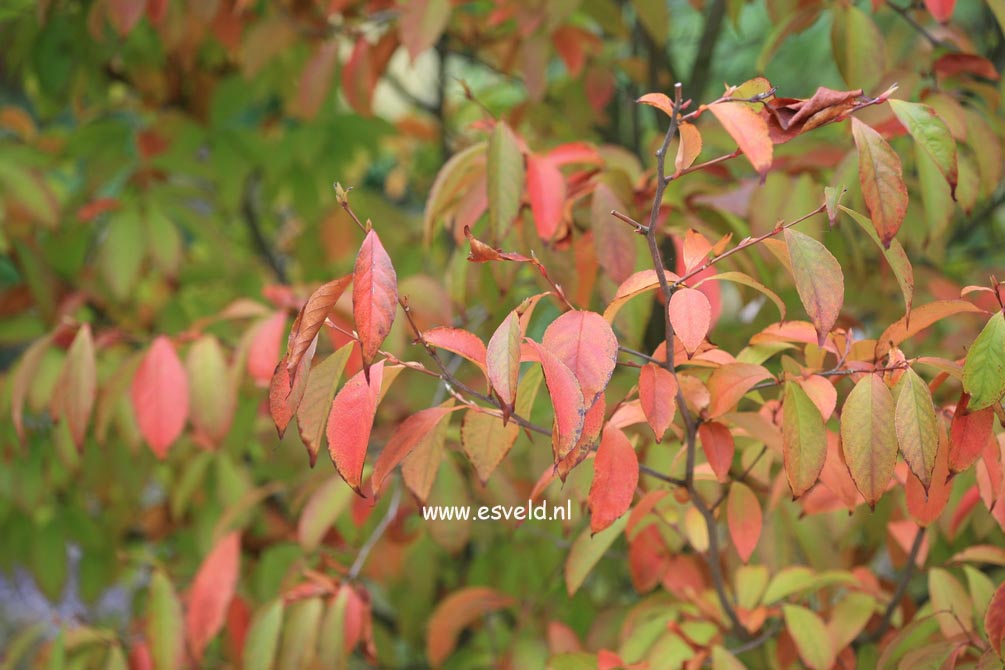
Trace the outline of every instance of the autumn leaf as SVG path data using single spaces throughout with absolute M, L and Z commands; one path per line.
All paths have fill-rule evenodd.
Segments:
M 711 324 L 711 306 L 705 294 L 696 289 L 682 287 L 675 291 L 671 296 L 667 306 L 670 321 L 676 335 L 680 340 L 689 357 L 693 355 L 705 339 Z
M 626 303 L 632 299 L 647 292 L 655 290 L 659 287 L 659 280 L 655 270 L 650 269 L 637 272 L 630 276 L 621 283 L 617 289 L 614 297 L 605 309 L 603 315 L 605 320 L 612 324 L 617 314 Z M 668 284 L 679 280 L 679 276 L 668 270 L 663 272 Z
M 131 398 L 140 433 L 160 460 L 166 458 L 168 450 L 183 430 L 189 412 L 189 392 L 187 376 L 169 338 L 163 335 L 156 338 L 137 369 L 131 388 Z
M 485 345 L 476 335 L 463 329 L 447 327 L 438 327 L 423 332 L 422 336 L 424 343 L 446 350 L 472 362 L 486 373 L 486 360 L 487 354 Z
M 520 209 L 525 179 L 524 158 L 518 140 L 508 125 L 501 120 L 495 126 L 489 140 L 486 167 L 486 181 L 488 192 L 489 228 L 492 234 L 489 238 L 498 243 L 506 236 Z
M 762 511 L 758 500 L 750 488 L 741 482 L 736 481 L 730 485 L 726 506 L 728 528 L 735 547 L 743 563 L 748 563 L 751 556 L 758 543 L 762 526 Z
M 913 309 L 909 318 L 905 316 L 887 327 L 876 341 L 875 355 L 877 359 L 881 358 L 889 352 L 891 347 L 899 346 L 903 342 L 924 330 L 935 323 L 947 317 L 962 313 L 984 313 L 983 309 L 968 300 L 955 299 L 957 300 L 939 300 Z
M 570 453 L 577 443 L 582 432 L 585 417 L 588 407 L 584 399 L 583 393 L 575 373 L 557 356 L 548 349 L 529 339 L 525 340 L 543 368 L 545 382 L 552 400 L 555 427 L 552 437 L 554 459 L 557 463 Z
M 231 384 L 220 381 L 228 378 L 228 366 L 223 349 L 218 339 L 211 335 L 204 335 L 190 347 L 186 357 L 186 366 L 190 388 L 191 402 L 190 410 L 192 424 L 198 433 L 206 438 L 213 444 L 220 445 L 230 430 L 236 403 L 235 390 Z
M 371 229 L 367 234 L 357 256 L 353 273 L 353 315 L 356 329 L 360 339 L 365 369 L 370 365 L 377 355 L 380 346 L 388 334 L 395 317 L 398 299 L 396 274 L 392 263 L 375 230 Z
M 784 235 L 797 290 L 801 301 L 816 329 L 818 337 L 818 344 L 822 346 L 840 314 L 844 296 L 844 278 L 840 265 L 824 245 L 811 237 L 787 227 Z
M 565 580 L 567 593 L 570 597 L 574 595 L 582 585 L 588 575 L 618 537 L 622 535 L 629 517 L 623 514 L 609 526 L 598 533 L 593 533 L 591 529 L 586 528 L 576 537 L 566 557 L 565 566 Z
M 636 236 L 628 225 L 612 216 L 612 211 L 624 212 L 625 206 L 607 183 L 598 183 L 592 196 L 590 214 L 594 246 L 599 264 L 610 278 L 620 283 L 630 276 L 635 270 L 637 251 Z
M 52 412 L 54 418 L 66 420 L 69 432 L 78 451 L 82 450 L 85 437 L 95 401 L 97 383 L 95 357 L 95 347 L 90 326 L 85 323 L 79 328 L 69 349 L 53 395 Z
M 679 175 L 684 170 L 690 168 L 702 150 L 702 136 L 694 124 L 684 122 L 679 124 L 678 130 L 679 142 L 675 160 L 675 174 Z
M 353 279 L 353 275 L 348 275 L 326 283 L 314 291 L 302 308 L 291 330 L 288 339 L 286 369 L 292 373 L 299 367 L 309 348 L 337 302 Z
M 639 475 L 638 460 L 634 447 L 622 431 L 612 426 L 604 428 L 594 463 L 594 477 L 589 492 L 588 501 L 591 517 L 590 525 L 592 533 L 597 533 L 609 526 L 628 510 L 634 497 Z
M 910 317 L 913 303 L 914 283 L 913 268 L 903 247 L 896 238 L 891 239 L 889 245 L 884 245 L 871 221 L 857 212 L 841 205 L 837 205 L 839 209 L 851 217 L 870 237 L 877 245 L 892 270 L 901 290 L 905 305 L 905 316 Z
M 726 101 L 712 105 L 708 108 L 737 144 L 752 166 L 763 177 L 771 167 L 773 159 L 773 144 L 770 138 L 766 120 L 745 104 L 736 102 Z
M 956 0 L 924 0 L 925 7 L 936 21 L 945 24 L 951 20 L 956 4 Z
M 668 96 L 662 93 L 655 92 L 645 94 L 637 99 L 636 103 L 652 106 L 662 111 L 668 116 L 673 117 L 673 102 Z
M 439 426 L 452 412 L 462 408 L 453 406 L 452 398 L 442 405 L 421 410 L 410 416 L 400 424 L 386 444 L 375 462 L 372 481 L 374 493 L 379 494 L 383 490 L 385 481 L 395 467 L 399 464 L 425 440 L 434 439 Z
M 154 670 L 176 670 L 182 666 L 185 653 L 184 644 L 185 625 L 183 620 L 182 607 L 173 586 L 165 573 L 159 569 L 153 572 L 149 585 L 146 609 L 146 637 L 149 647 L 149 656 L 152 661 Z
M 558 236 L 562 220 L 566 189 L 565 179 L 556 164 L 548 158 L 530 153 L 527 157 L 526 172 L 527 192 L 538 236 L 543 240 L 550 241 Z
M 426 654 L 430 663 L 435 666 L 443 664 L 455 649 L 462 630 L 487 614 L 510 606 L 515 602 L 512 598 L 493 589 L 485 587 L 469 587 L 454 592 L 438 604 L 428 620 Z
M 836 653 L 825 625 L 818 615 L 812 611 L 802 606 L 786 604 L 782 606 L 786 628 L 794 642 L 800 658 L 811 670 L 828 670 L 834 666 L 836 658 Z
M 187 601 L 185 624 L 190 653 L 196 662 L 200 662 L 207 645 L 222 629 L 230 602 L 234 595 L 240 571 L 240 532 L 234 531 L 220 539 L 201 564 L 190 589 Z
M 298 367 L 295 371 L 295 379 L 291 380 L 291 376 L 286 367 L 287 357 L 283 358 L 277 366 L 270 382 L 269 393 L 269 410 L 277 429 L 279 437 L 283 436 L 289 423 L 296 414 L 305 392 L 309 376 L 308 372 L 317 344 L 317 337 L 310 344 Z
M 713 421 L 701 423 L 698 429 L 698 434 L 706 459 L 720 482 L 728 481 L 730 468 L 732 464 L 735 451 L 735 444 L 732 434 L 724 424 Z
M 978 410 L 971 409 L 969 405 L 970 397 L 965 392 L 957 404 L 950 427 L 949 470 L 954 473 L 963 472 L 976 462 L 981 455 L 988 440 L 992 438 L 994 422 L 994 408 L 988 407 Z
M 910 468 L 927 490 L 930 486 L 939 444 L 939 431 L 938 420 L 928 385 L 910 368 L 906 368 L 896 390 L 895 426 L 899 448 Z
M 709 378 L 707 384 L 711 398 L 711 403 L 708 409 L 709 417 L 715 418 L 733 410 L 742 398 L 758 383 L 773 378 L 770 372 L 762 366 L 749 363 L 736 362 L 723 365 L 715 369 Z
M 890 98 L 889 103 L 897 118 L 908 131 L 916 143 L 932 160 L 949 184 L 951 194 L 954 200 L 958 179 L 957 149 L 956 142 L 945 123 L 933 108 L 927 105 Z
M 906 186 L 903 181 L 901 161 L 899 157 L 877 131 L 852 116 L 852 130 L 859 157 L 859 173 L 862 192 L 872 221 L 884 247 L 888 247 L 899 229 L 907 212 L 908 196 Z
M 678 385 L 674 375 L 663 366 L 653 363 L 647 363 L 640 368 L 639 385 L 639 397 L 642 410 L 658 441 L 661 441 L 667 429 L 673 420 L 677 408 L 676 400 Z
M 337 61 L 339 44 L 337 40 L 333 39 L 318 44 L 311 57 L 305 64 L 300 76 L 297 89 L 296 107 L 295 111 L 301 118 L 312 119 L 316 116 L 329 93 Z
M 996 589 L 986 610 L 984 621 L 985 632 L 992 650 L 1000 657 L 1002 657 L 1002 642 L 1005 635 L 1005 583 Z
M 541 345 L 552 353 L 573 372 L 581 388 L 585 404 L 590 407 L 606 387 L 617 363 L 618 341 L 610 325 L 597 313 L 572 309 L 559 316 L 545 330 Z
M 302 441 L 307 450 L 310 467 L 314 466 L 324 438 L 331 405 L 340 379 L 354 347 L 354 343 L 348 343 L 311 369 L 300 401 L 296 410 L 298 429 Z
M 879 375 L 867 374 L 855 386 L 846 400 L 841 415 L 841 434 L 843 453 L 853 480 L 869 505 L 873 508 L 884 492 L 892 476 L 897 457 L 897 442 L 894 399 Z
M 792 382 L 786 382 L 784 393 L 782 437 L 784 464 L 787 478 L 794 497 L 800 497 L 815 484 L 825 463 L 827 452 L 827 438 L 821 414 L 811 399 L 799 385 Z
M 353 496 L 352 490 L 344 484 L 341 478 L 333 476 L 315 490 L 310 496 L 300 513 L 297 526 L 297 539 L 305 552 L 314 552 L 337 519 L 351 504 Z
M 261 320 L 255 328 L 249 347 L 247 361 L 247 370 L 252 379 L 261 384 L 269 382 L 273 376 L 277 363 L 280 359 L 281 341 L 286 322 L 286 313 L 282 311 L 276 311 L 266 318 Z M 304 349 L 309 345 L 309 341 L 305 344 Z
M 963 371 L 963 387 L 970 394 L 969 405 L 970 411 L 979 410 L 999 403 L 1005 391 L 1005 313 L 998 311 L 988 321 L 968 351 Z
M 348 380 L 336 395 L 330 409 L 326 430 L 329 452 L 339 474 L 361 496 L 360 488 L 362 473 L 382 382 L 383 360 L 371 367 L 368 380 L 363 369 Z
M 504 424 L 512 409 L 516 398 L 520 364 L 520 352 L 521 332 L 519 315 L 515 311 L 511 311 L 492 335 L 486 349 L 486 364 L 487 374 L 492 387 L 502 403 Z
M 402 5 L 403 9 L 398 23 L 401 40 L 407 51 L 413 64 L 417 56 L 432 47 L 440 37 L 446 27 L 450 17 L 451 9 L 450 0 L 415 0 Z

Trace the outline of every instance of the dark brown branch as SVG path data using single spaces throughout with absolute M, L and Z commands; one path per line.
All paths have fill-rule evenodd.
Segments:
M 245 181 L 241 202 L 241 208 L 242 216 L 248 229 L 251 234 L 253 243 L 259 254 L 273 271 L 280 283 L 288 283 L 284 260 L 267 240 L 261 227 L 257 204 L 261 175 L 256 168 L 248 176 Z
M 713 0 L 708 12 L 689 81 L 693 95 L 700 99 L 708 83 L 708 79 L 711 73 L 712 62 L 716 45 L 721 31 L 726 13 L 726 0 Z
M 884 635 L 891 625 L 893 617 L 901 600 L 905 595 L 910 581 L 916 568 L 916 563 L 925 535 L 925 527 L 919 527 L 913 542 L 905 565 L 898 579 L 895 590 L 878 626 L 870 633 L 861 635 L 857 641 L 864 644 L 877 641 Z

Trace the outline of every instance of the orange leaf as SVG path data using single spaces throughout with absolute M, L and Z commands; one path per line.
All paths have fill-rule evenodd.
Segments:
M 702 150 L 702 137 L 699 131 L 692 123 L 680 123 L 678 130 L 679 138 L 679 143 L 677 153 L 675 159 L 675 173 L 678 174 L 692 165 Z
M 477 336 L 470 332 L 462 329 L 446 327 L 439 327 L 423 332 L 423 340 L 432 346 L 446 350 L 458 355 L 474 363 L 484 372 L 486 371 L 486 346 Z
M 727 502 L 727 518 L 730 535 L 741 559 L 744 563 L 748 562 L 758 542 L 762 526 L 762 513 L 760 505 L 756 497 L 749 487 L 740 482 L 733 482 L 730 487 Z
M 605 309 L 603 314 L 606 321 L 613 323 L 615 316 L 626 303 L 633 298 L 643 293 L 657 289 L 659 285 L 659 280 L 655 270 L 649 269 L 634 273 L 622 282 L 617 289 L 614 297 Z M 664 275 L 668 282 L 673 282 L 679 279 L 678 275 L 669 271 L 665 271 Z
M 185 371 L 168 337 L 162 335 L 156 338 L 139 366 L 131 385 L 131 399 L 140 432 L 158 458 L 164 460 L 169 448 L 182 432 L 188 415 L 189 390 Z
M 669 97 L 662 93 L 649 93 L 642 96 L 636 100 L 637 103 L 649 105 L 661 110 L 669 116 L 673 116 L 673 103 Z
M 286 345 L 286 370 L 291 373 L 290 383 L 295 385 L 298 369 L 305 358 L 308 358 L 308 370 L 310 370 L 311 358 L 306 356 L 329 315 L 353 278 L 350 273 L 345 276 L 335 279 L 319 287 L 308 299 L 293 322 Z
M 879 375 L 869 374 L 858 382 L 846 400 L 841 413 L 841 433 L 843 453 L 853 480 L 869 505 L 873 508 L 884 492 L 893 474 L 898 452 L 895 428 L 895 408 L 892 394 Z
M 720 483 L 727 481 L 729 477 L 729 471 L 732 464 L 735 451 L 735 445 L 733 437 L 728 428 L 721 423 L 712 421 L 701 424 L 698 429 L 698 434 L 707 460 Z
M 230 602 L 234 595 L 240 571 L 240 532 L 234 531 L 220 539 L 201 565 L 195 577 L 189 593 L 185 620 L 187 637 L 191 654 L 196 663 L 200 662 L 206 646 L 221 631 Z
M 330 410 L 326 431 L 330 456 L 340 475 L 359 495 L 363 469 L 382 381 L 383 361 L 379 361 L 370 370 L 369 381 L 362 370 L 348 380 L 335 397 Z
M 618 343 L 611 326 L 597 313 L 578 310 L 564 312 L 545 329 L 541 345 L 552 353 L 572 371 L 578 381 L 586 405 L 591 406 L 607 386 L 617 362 Z
M 908 200 L 907 189 L 902 177 L 902 168 L 900 158 L 878 132 L 852 116 L 852 129 L 859 157 L 859 176 L 864 198 L 874 226 L 885 247 L 889 247 L 890 242 L 900 227 L 907 210 Z
M 710 417 L 715 418 L 733 410 L 746 393 L 759 382 L 773 378 L 770 372 L 762 366 L 748 363 L 730 363 L 717 368 L 710 377 L 707 383 L 711 397 L 711 401 L 708 412 Z
M 470 587 L 454 592 L 438 604 L 429 619 L 427 629 L 427 658 L 432 665 L 438 666 L 444 663 L 454 650 L 462 630 L 486 614 L 509 606 L 514 603 L 512 598 L 493 589 L 485 587 Z
M 578 381 L 572 370 L 552 352 L 530 339 L 525 339 L 529 351 L 542 366 L 546 385 L 553 404 L 555 429 L 552 436 L 554 460 L 556 464 L 572 451 L 582 434 L 587 407 Z
M 759 115 L 744 103 L 725 102 L 711 105 L 709 109 L 734 140 L 756 171 L 763 176 L 770 169 L 773 159 L 773 144 L 770 138 L 765 118 Z
M 912 309 L 910 315 L 902 318 L 888 327 L 877 340 L 875 354 L 877 359 L 881 358 L 889 352 L 891 347 L 896 346 L 940 320 L 949 316 L 964 312 L 985 313 L 983 309 L 973 303 L 966 300 L 940 300 Z
M 396 274 L 393 265 L 376 232 L 371 229 L 367 234 L 356 258 L 353 275 L 353 313 L 356 329 L 361 341 L 365 370 L 375 358 L 381 345 L 388 334 L 395 317 L 398 299 Z
M 281 340 L 286 321 L 286 313 L 282 311 L 276 311 L 268 317 L 259 322 L 254 331 L 249 347 L 247 361 L 247 369 L 249 374 L 256 383 L 263 384 L 269 382 L 280 358 Z
M 673 293 L 667 306 L 670 320 L 675 332 L 685 349 L 689 357 L 693 355 L 703 341 L 708 332 L 711 321 L 711 305 L 706 295 L 699 290 L 683 287 Z
M 813 375 L 795 380 L 807 394 L 819 411 L 824 422 L 830 418 L 836 408 L 837 398 L 837 391 L 833 383 L 828 379 L 819 375 Z
M 520 362 L 520 343 L 521 337 L 520 318 L 516 311 L 511 311 L 490 338 L 486 351 L 486 369 L 490 383 L 503 404 L 504 419 L 512 412 L 516 396 Z
M 591 532 L 596 533 L 606 528 L 629 509 L 633 498 L 638 481 L 639 472 L 637 455 L 630 441 L 620 429 L 608 426 L 604 429 L 594 462 L 594 478 L 589 492 L 588 501 L 591 514 Z
M 566 190 L 565 180 L 557 165 L 550 158 L 528 153 L 526 169 L 527 191 L 538 235 L 542 240 L 550 241 L 557 236 L 562 219 Z
M 661 441 L 676 412 L 676 399 L 678 386 L 673 374 L 664 367 L 653 363 L 647 363 L 640 369 L 639 384 L 639 398 L 642 410 L 658 441 Z
M 402 462 L 421 442 L 434 436 L 439 425 L 451 413 L 462 407 L 452 407 L 452 400 L 447 404 L 422 410 L 410 416 L 401 423 L 386 444 L 375 462 L 372 480 L 373 492 L 378 495 L 383 488 L 384 482 L 396 466 Z
M 975 411 L 968 411 L 970 395 L 964 392 L 957 406 L 951 423 L 949 440 L 950 446 L 948 458 L 950 471 L 956 473 L 966 470 L 978 460 L 989 440 L 993 439 L 994 407 L 988 407 Z
M 284 357 L 277 366 L 270 383 L 269 394 L 269 405 L 270 413 L 276 426 L 279 437 L 282 437 L 292 417 L 296 414 L 306 389 L 308 381 L 308 370 L 317 345 L 316 337 L 310 344 L 295 373 L 295 379 L 291 380 L 286 364 L 288 357 Z
M 905 487 L 905 497 L 908 511 L 911 517 L 921 526 L 927 526 L 937 520 L 946 506 L 952 493 L 953 484 L 957 479 L 951 479 L 948 463 L 949 444 L 946 431 L 940 421 L 939 426 L 939 443 L 930 485 L 927 490 L 919 478 L 908 469 Z

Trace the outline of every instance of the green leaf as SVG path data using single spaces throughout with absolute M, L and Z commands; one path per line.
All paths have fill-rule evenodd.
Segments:
M 784 467 L 793 496 L 799 497 L 815 484 L 825 462 L 827 450 L 827 437 L 822 417 L 819 410 L 800 385 L 792 382 L 785 383 L 782 428 Z
M 496 124 L 488 143 L 487 164 L 487 182 L 489 222 L 492 242 L 499 243 L 505 237 L 520 208 L 525 177 L 524 159 L 517 139 L 513 132 L 505 122 L 501 121 Z
M 114 215 L 106 229 L 98 251 L 97 262 L 99 272 L 116 300 L 123 302 L 134 294 L 145 252 L 144 225 L 134 210 L 127 210 Z
M 950 573 L 946 570 L 941 568 L 931 568 L 928 577 L 928 586 L 934 613 L 944 636 L 951 638 L 973 630 L 973 607 L 969 594 L 959 581 Z
M 547 666 L 548 670 L 596 670 L 597 666 L 597 658 L 595 654 L 580 652 L 558 654 L 550 659 Z
M 963 372 L 963 387 L 971 396 L 968 408 L 972 412 L 998 403 L 1005 391 L 1005 313 L 999 311 L 991 317 L 972 345 L 967 355 Z
M 818 337 L 818 344 L 822 345 L 837 319 L 843 303 L 844 289 L 844 277 L 839 263 L 823 244 L 803 233 L 787 228 L 784 233 L 785 241 L 788 249 L 791 267 L 800 299 L 817 331 Z
M 316 597 L 295 602 L 288 607 L 285 614 L 278 655 L 275 666 L 276 670 L 299 670 L 312 666 L 316 651 L 316 644 L 323 607 L 321 599 Z
M 800 657 L 807 666 L 813 670 L 828 670 L 833 667 L 836 659 L 836 654 L 833 643 L 823 622 L 814 612 L 804 607 L 793 605 L 784 605 L 783 612 L 787 631 L 792 637 Z
M 916 142 L 934 162 L 948 183 L 954 198 L 958 179 L 957 150 L 955 141 L 945 123 L 933 108 L 923 104 L 909 102 L 897 99 L 890 99 L 889 103 L 894 113 Z
M 905 313 L 909 316 L 913 303 L 914 279 L 912 265 L 901 243 L 895 239 L 891 239 L 889 246 L 885 246 L 877 233 L 872 221 L 863 215 L 840 204 L 839 209 L 851 217 L 869 236 L 876 243 L 893 272 L 902 293 L 905 306 Z
M 841 428 L 842 448 L 851 477 L 869 505 L 873 507 L 885 491 L 896 464 L 897 456 L 897 439 L 895 425 L 895 407 L 892 395 L 878 374 L 868 374 L 859 381 L 846 399 L 841 415 Z
M 565 566 L 565 578 L 567 591 L 570 596 L 574 595 L 592 569 L 604 554 L 621 534 L 630 515 L 623 515 L 605 529 L 595 534 L 591 534 L 590 528 L 585 528 L 574 542 L 568 554 Z
M 930 485 L 939 443 L 939 425 L 929 387 L 913 369 L 907 367 L 896 388 L 895 427 L 900 450 L 912 471 L 919 479 L 927 491 Z
M 282 601 L 278 599 L 267 604 L 256 612 L 251 622 L 245 641 L 242 657 L 245 670 L 267 670 L 272 668 L 278 647 L 280 630 L 283 620 L 284 609 Z
M 182 606 L 168 577 L 160 570 L 156 570 L 151 579 L 147 607 L 147 624 L 146 631 L 154 670 L 180 670 L 183 660 L 183 629 Z
M 860 88 L 867 91 L 877 85 L 886 68 L 885 41 L 881 32 L 868 14 L 852 4 L 840 4 L 833 7 L 833 20 L 831 32 L 831 41 L 835 62 L 842 77 L 849 88 Z

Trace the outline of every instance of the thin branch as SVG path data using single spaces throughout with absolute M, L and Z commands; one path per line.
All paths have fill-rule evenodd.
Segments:
M 258 195 L 260 187 L 261 173 L 256 169 L 249 174 L 245 181 L 241 202 L 241 213 L 250 233 L 255 246 L 259 253 L 273 271 L 280 282 L 284 284 L 288 282 L 284 259 L 280 257 L 266 238 L 261 226 L 257 206 Z
M 640 465 L 639 468 L 640 473 L 679 487 L 684 487 L 687 483 L 682 479 L 666 475 L 648 466 Z
M 923 37 L 935 48 L 948 46 L 942 41 L 935 37 L 911 16 L 909 7 L 901 7 L 890 0 L 886 0 L 886 5 L 890 8 L 914 29 L 917 33 Z
M 693 96 L 699 97 L 703 95 L 711 71 L 715 48 L 723 25 L 726 12 L 726 0 L 713 0 L 709 9 L 706 19 L 689 81 Z
M 858 640 L 861 643 L 867 643 L 879 640 L 891 625 L 893 617 L 900 602 L 906 593 L 910 581 L 916 568 L 916 561 L 925 537 L 925 527 L 919 527 L 913 542 L 905 565 L 898 579 L 895 590 L 878 626 L 870 633 L 861 635 Z
M 347 579 L 351 581 L 357 578 L 365 563 L 369 555 L 381 537 L 393 521 L 397 514 L 401 498 L 401 488 L 396 488 L 384 517 L 380 521 L 359 551 L 347 575 Z
M 743 471 L 740 475 L 736 477 L 730 482 L 730 486 L 734 481 L 744 481 L 752 470 L 766 453 L 767 447 L 765 444 L 753 460 Z M 712 511 L 716 509 L 724 502 L 728 495 L 729 489 L 728 485 L 722 492 L 717 500 L 713 504 L 711 507 Z

